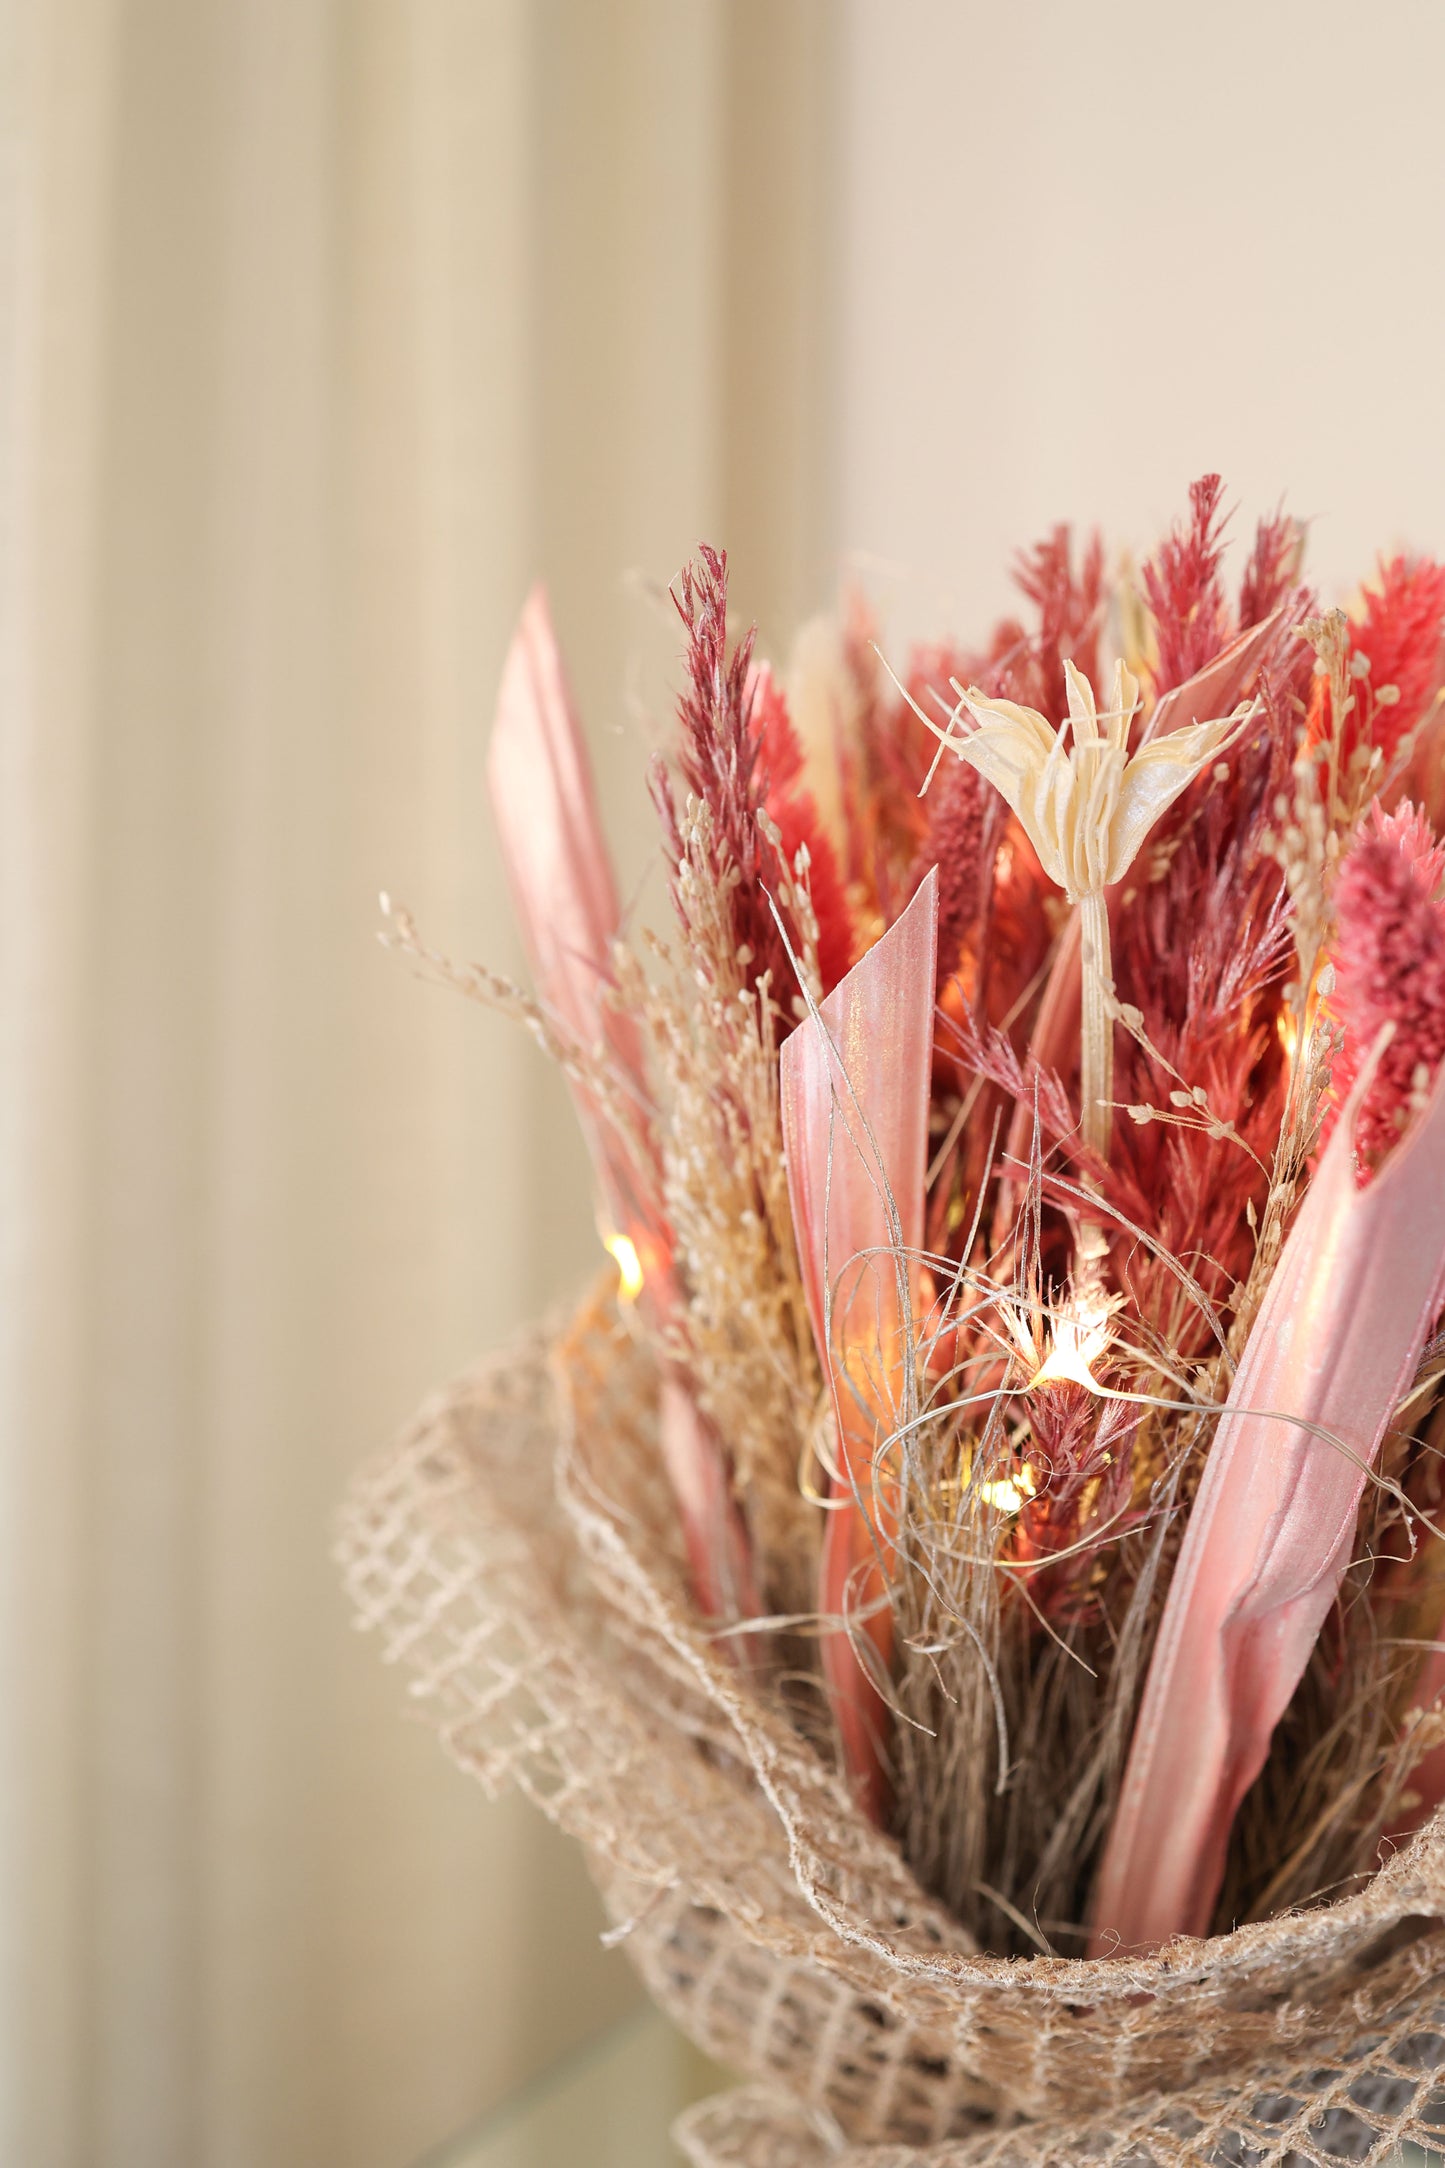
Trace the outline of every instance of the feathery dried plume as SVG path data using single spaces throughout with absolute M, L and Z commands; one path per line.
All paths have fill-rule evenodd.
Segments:
M 635 955 L 618 954 L 619 998 L 643 1023 L 667 1117 L 657 1125 L 663 1199 L 673 1235 L 680 1285 L 674 1344 L 705 1414 L 730 1447 L 759 1562 L 760 1589 L 770 1607 L 790 1615 L 811 1608 L 818 1537 L 816 1518 L 797 1488 L 798 1438 L 807 1424 L 819 1387 L 781 1154 L 777 1012 L 731 945 L 731 890 L 716 883 L 710 808 L 693 798 L 682 816 L 674 883 L 681 953 L 653 943 L 661 978 L 651 981 Z M 806 980 L 816 975 L 807 954 L 800 960 Z
M 1143 1517 L 1134 1500 L 1133 1448 L 1143 1411 L 1126 1399 L 1100 1404 L 1095 1389 L 1065 1377 L 1031 1397 L 1026 1487 L 1022 1487 L 1012 1561 L 1029 1570 L 1028 1599 L 1061 1627 L 1076 1627 L 1099 1617 L 1103 1581 L 1112 1552 L 1101 1540 L 1106 1533 L 1117 1544 Z
M 1220 571 L 1223 548 L 1221 502 L 1224 488 L 1220 475 L 1210 473 L 1190 485 L 1190 521 L 1171 533 L 1142 571 L 1142 582 L 1154 619 L 1158 653 L 1154 676 L 1160 695 L 1195 675 L 1227 642 L 1228 628 Z
M 726 553 L 703 546 L 680 576 L 673 600 L 687 634 L 685 661 L 688 682 L 679 700 L 678 769 L 689 794 L 708 808 L 709 879 L 728 900 L 726 954 L 697 954 L 699 969 L 724 972 L 735 958 L 785 1017 L 801 1013 L 801 996 L 788 942 L 769 900 L 791 869 L 759 818 L 769 810 L 764 737 L 753 718 L 752 629 L 728 651 Z M 683 860 L 683 821 L 664 762 L 653 766 L 652 788 L 676 885 Z M 791 824 L 800 829 L 815 820 L 814 808 L 796 791 L 786 806 Z M 823 860 L 826 880 L 832 868 L 817 830 L 796 846 Z M 780 722 L 773 719 L 774 743 L 782 738 Z M 830 921 L 830 941 L 840 942 L 836 925 Z
M 940 988 L 966 970 L 965 997 L 972 1002 L 980 999 L 990 954 L 986 935 L 994 884 L 994 866 L 1003 827 L 1003 803 L 998 794 L 989 790 L 980 772 L 966 764 L 958 764 L 929 793 L 929 826 L 921 861 L 926 867 L 939 869 L 938 967 Z
M 1239 629 L 1244 630 L 1266 621 L 1285 600 L 1298 581 L 1303 552 L 1303 537 L 1297 522 L 1282 510 L 1259 521 L 1253 550 L 1241 582 L 1238 612 Z
M 1068 706 L 1066 663 L 1072 661 L 1090 681 L 1098 678 L 1098 642 L 1106 605 L 1103 540 L 1096 532 L 1086 541 L 1078 569 L 1074 569 L 1072 529 L 1061 523 L 1042 541 L 1017 555 L 1013 568 L 1014 583 L 1038 611 L 1038 631 L 1031 636 L 1014 626 L 995 638 L 990 669 L 980 673 L 1001 692 L 1037 708 L 1055 722 L 1062 722 Z
M 854 928 L 833 842 L 823 823 L 813 792 L 807 786 L 804 758 L 781 685 L 766 664 L 756 669 L 752 694 L 752 723 L 762 772 L 765 778 L 763 834 L 773 851 L 780 878 L 776 898 L 787 912 L 794 911 L 793 899 L 784 892 L 790 873 L 806 873 L 821 990 L 829 993 L 848 970 L 853 959 Z

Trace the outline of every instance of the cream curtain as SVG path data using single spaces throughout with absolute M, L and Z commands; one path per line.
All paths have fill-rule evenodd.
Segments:
M 411 981 L 372 941 L 380 886 L 404 896 L 439 943 L 508 963 L 515 957 L 482 802 L 486 718 L 510 621 L 534 571 L 549 575 L 629 878 L 644 864 L 639 745 L 670 641 L 649 591 L 703 534 L 729 538 L 744 563 L 740 599 L 782 629 L 827 589 L 832 19 L 824 5 L 694 0 L 10 0 L 0 17 L 0 333 L 0 1270 L 0 2160 L 56 2168 L 399 2168 L 635 1995 L 569 1850 L 516 1806 L 490 1807 L 450 1771 L 347 1622 L 327 1559 L 329 1517 L 352 1463 L 384 1442 L 424 1392 L 591 1269 L 586 1177 L 559 1092 L 507 1028 Z

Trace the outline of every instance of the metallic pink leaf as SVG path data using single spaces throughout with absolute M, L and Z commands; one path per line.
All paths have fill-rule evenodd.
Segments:
M 875 1472 L 875 1451 L 896 1427 L 907 1398 L 924 1210 L 936 974 L 937 870 L 930 873 L 901 917 L 782 1046 L 782 1113 L 792 1215 L 815 1337 L 832 1393 L 840 1453 L 833 1495 L 852 1500 L 829 1515 L 821 1573 L 820 1608 L 826 1619 L 853 1616 L 871 1640 L 883 1672 L 892 1658 L 892 1616 L 886 1599 L 892 1525 L 887 1472 Z M 882 1762 L 887 1714 L 875 1681 L 859 1658 L 846 1624 L 823 1631 L 821 1658 L 850 1776 L 861 1803 L 881 1823 L 889 1792 Z
M 637 1025 L 605 999 L 619 915 L 610 858 L 598 816 L 592 777 L 564 675 L 544 591 L 539 585 L 530 593 L 505 663 L 489 755 L 491 799 L 515 909 L 541 1000 L 586 1049 L 603 1049 L 617 1075 L 646 1103 L 647 1079 Z M 744 1526 L 731 1493 L 722 1446 L 678 1379 L 666 1376 L 660 1406 L 661 1446 L 680 1514 L 699 1603 L 709 1617 L 729 1619 L 759 1613 Z M 639 1304 L 654 1325 L 669 1323 L 678 1305 L 671 1232 L 661 1207 L 659 1170 L 620 1131 L 591 1095 L 575 1084 L 572 1093 L 613 1229 L 632 1242 L 643 1273 Z
M 1445 1082 L 1413 1129 L 1364 1189 L 1357 1188 L 1351 1159 L 1354 1122 L 1368 1071 L 1348 1103 L 1304 1200 L 1254 1324 L 1209 1453 L 1164 1609 L 1094 1903 L 1094 1954 L 1208 1932 L 1235 1812 L 1266 1758 L 1271 1735 L 1293 1694 L 1348 1563 L 1366 1473 L 1445 1300 Z
M 529 595 L 504 666 L 488 759 L 490 794 L 516 916 L 540 998 L 584 1049 L 604 1048 L 618 1074 L 646 1101 L 646 1077 L 637 1024 L 603 998 L 611 981 L 611 947 L 620 921 L 611 861 L 598 816 L 592 777 L 554 635 L 544 589 L 539 584 Z M 613 1226 L 633 1241 L 652 1286 L 671 1271 L 671 1249 L 656 1196 L 656 1168 L 643 1166 L 587 1093 L 574 1086 L 573 1095 Z
M 710 1422 L 700 1411 L 690 1389 L 675 1371 L 665 1369 L 661 1378 L 658 1414 L 660 1452 L 679 1511 L 693 1584 L 705 1614 L 714 1621 L 733 1623 L 761 1616 L 745 1528 L 730 1488 L 726 1459 Z M 751 1668 L 761 1666 L 766 1651 L 758 1634 L 733 1635 L 723 1645 L 738 1663 Z

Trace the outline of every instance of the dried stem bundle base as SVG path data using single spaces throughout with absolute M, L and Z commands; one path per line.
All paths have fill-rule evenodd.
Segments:
M 679 1541 L 656 1475 L 656 1376 L 611 1304 L 598 1303 L 555 1343 L 538 1334 L 428 1405 L 397 1449 L 358 1479 L 344 1517 L 339 1554 L 361 1625 L 375 1629 L 452 1756 L 493 1794 L 514 1785 L 581 1842 L 621 1940 L 659 2003 L 705 2050 L 758 2082 L 687 2117 L 679 2133 L 697 2167 L 810 2168 L 828 2161 L 849 2168 L 1164 2168 L 1165 2163 L 1382 2163 L 1403 2137 L 1429 2144 L 1445 2115 L 1445 1816 L 1344 1900 L 1138 1959 L 990 1958 L 920 1886 L 895 1845 L 863 1820 L 799 1723 L 786 1680 L 764 1689 L 711 1638 L 690 1605 Z

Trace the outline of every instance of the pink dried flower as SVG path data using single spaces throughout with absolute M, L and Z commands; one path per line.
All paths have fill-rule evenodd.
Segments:
M 1445 847 L 1436 842 L 1424 818 L 1408 803 L 1387 814 L 1375 803 L 1343 865 L 1336 888 L 1337 938 L 1333 957 L 1337 979 L 1330 1006 L 1346 1035 L 1331 1078 L 1334 1110 L 1343 1105 L 1383 1027 L 1394 1027 L 1360 1110 L 1356 1126 L 1357 1180 L 1365 1181 L 1423 1103 L 1445 1053 Z
M 1445 632 L 1445 568 L 1430 560 L 1398 556 L 1379 565 L 1378 586 L 1364 590 L 1365 617 L 1350 628 L 1350 642 L 1354 664 L 1353 705 L 1342 732 L 1341 755 L 1346 764 L 1362 742 L 1382 753 L 1386 769 L 1403 742 L 1425 716 L 1442 675 L 1442 636 Z M 1332 707 L 1327 675 L 1318 674 L 1311 691 L 1306 737 L 1312 745 L 1327 742 L 1332 730 Z

